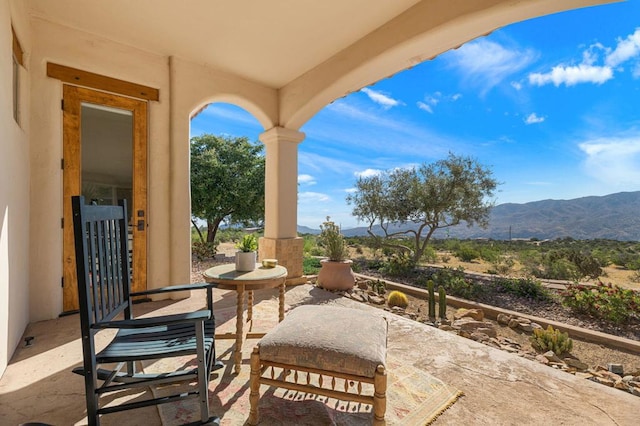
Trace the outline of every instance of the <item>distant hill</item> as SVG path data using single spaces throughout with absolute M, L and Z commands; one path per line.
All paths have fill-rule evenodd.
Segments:
M 640 191 L 624 192 L 603 196 L 592 196 L 568 200 L 544 200 L 520 204 L 508 203 L 495 206 L 490 213 L 489 227 L 485 229 L 474 227 L 469 228 L 464 224 L 436 232 L 435 238 L 453 237 L 462 239 L 485 238 L 504 240 L 511 238 L 522 238 L 553 239 L 567 237 L 578 239 L 605 239 L 633 241 L 640 241 Z M 344 236 L 367 235 L 366 227 L 343 229 Z

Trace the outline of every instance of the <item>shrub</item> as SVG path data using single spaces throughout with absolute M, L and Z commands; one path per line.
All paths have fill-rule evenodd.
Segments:
M 559 356 L 563 354 L 568 353 L 572 350 L 573 345 L 573 341 L 568 337 L 568 333 L 563 333 L 549 325 L 547 329 L 534 329 L 533 334 L 530 339 L 533 347 L 538 351 L 545 352 L 550 350 Z
M 481 284 L 478 284 L 466 278 L 464 272 L 464 268 L 460 267 L 456 269 L 449 268 L 445 268 L 433 274 L 433 281 L 445 288 L 446 292 L 449 294 L 470 300 L 474 300 L 483 293 L 484 289 Z
M 406 308 L 409 303 L 407 296 L 403 293 L 399 291 L 395 290 L 389 294 L 387 301 L 388 306 L 391 307 L 397 306 L 402 308 Z
M 415 264 L 411 256 L 403 252 L 399 253 L 395 253 L 390 256 L 389 259 L 381 269 L 385 273 L 392 276 L 401 276 L 409 274 L 414 268 Z
M 508 256 L 498 256 L 492 263 L 492 269 L 486 272 L 497 275 L 507 275 L 511 272 L 513 267 L 515 263 L 514 259 Z
M 569 285 L 566 290 L 562 293 L 564 304 L 577 312 L 584 313 L 618 324 L 626 322 L 632 318 L 638 316 L 638 310 L 640 307 L 640 293 L 629 289 L 625 289 L 611 284 L 604 284 L 600 281 L 597 286 L 573 285 Z
M 536 300 L 550 300 L 551 296 L 550 293 L 539 281 L 528 278 L 521 278 L 517 279 L 511 278 L 497 278 L 492 284 L 495 290 L 499 292 L 512 294 L 529 299 Z
M 201 261 L 209 258 L 213 258 L 216 254 L 217 248 L 216 244 L 209 242 L 196 241 L 192 243 L 192 253 Z
M 455 252 L 455 256 L 459 258 L 462 262 L 470 262 L 480 257 L 480 253 L 474 248 L 469 244 L 465 243 L 461 244 Z
M 436 263 L 438 258 L 436 250 L 432 247 L 431 246 L 427 246 L 424 251 L 421 260 L 422 260 L 428 263 Z
M 321 267 L 320 259 L 314 257 L 310 257 L 308 256 L 303 258 L 303 275 L 316 275 L 319 271 Z

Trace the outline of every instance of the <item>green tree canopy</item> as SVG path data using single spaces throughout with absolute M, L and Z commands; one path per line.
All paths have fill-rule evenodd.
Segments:
M 498 183 L 492 176 L 492 171 L 470 157 L 458 156 L 450 153 L 447 158 L 431 164 L 425 164 L 413 169 L 394 169 L 378 175 L 359 178 L 356 183 L 356 192 L 347 196 L 347 202 L 354 206 L 353 213 L 358 219 L 368 223 L 368 233 L 384 246 L 398 248 L 411 255 L 415 264 L 420 260 L 434 232 L 438 229 L 457 225 L 464 221 L 470 226 L 477 224 L 483 227 L 488 226 L 488 216 L 495 202 L 487 199 L 492 197 Z M 401 236 L 413 237 L 413 248 L 402 243 Z M 378 237 L 372 230 L 377 223 L 385 234 L 383 238 Z M 400 228 L 397 225 L 414 225 Z
M 221 222 L 251 225 L 264 222 L 264 199 L 265 161 L 262 144 L 250 142 L 247 137 L 230 137 L 205 134 L 191 139 L 191 207 L 192 217 L 207 221 L 207 242 L 213 242 Z M 200 239 L 204 239 L 200 233 Z

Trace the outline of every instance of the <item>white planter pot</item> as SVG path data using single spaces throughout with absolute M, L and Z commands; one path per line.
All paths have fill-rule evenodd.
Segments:
M 246 252 L 238 251 L 235 256 L 235 267 L 236 271 L 245 272 L 252 271 L 256 268 L 257 256 L 255 251 L 250 252 Z

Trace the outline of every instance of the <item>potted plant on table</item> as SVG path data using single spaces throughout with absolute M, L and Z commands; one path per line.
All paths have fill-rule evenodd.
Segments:
M 327 217 L 327 220 L 320 226 L 321 232 L 319 239 L 320 245 L 324 248 L 327 259 L 321 260 L 321 268 L 318 274 L 318 284 L 323 288 L 329 290 L 349 290 L 355 285 L 355 276 L 351 268 L 352 261 L 346 259 L 347 253 L 347 248 L 343 237 L 338 226 Z
M 256 254 L 258 246 L 257 238 L 252 234 L 246 234 L 235 246 L 240 250 L 236 252 L 235 261 L 235 270 L 243 272 L 252 271 L 256 268 L 257 254 Z

